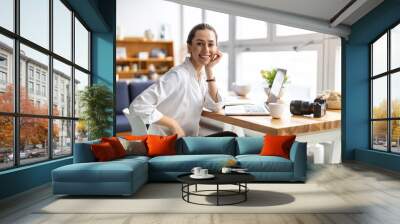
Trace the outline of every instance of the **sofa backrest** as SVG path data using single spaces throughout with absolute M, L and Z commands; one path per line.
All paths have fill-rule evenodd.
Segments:
M 129 107 L 131 101 L 130 101 L 129 97 L 128 86 L 127 82 L 123 81 L 117 81 L 116 86 L 116 114 L 122 114 L 122 110 Z
M 155 82 L 150 80 L 148 81 L 131 81 L 128 86 L 129 90 L 129 98 L 130 102 L 129 104 L 141 93 Z
M 75 143 L 74 148 L 73 159 L 73 163 L 78 163 L 95 162 L 96 160 L 91 150 L 91 145 L 100 143 L 100 140 L 95 140 L 91 141 L 83 142 L 79 143 Z
M 258 154 L 260 153 L 263 146 L 264 138 L 263 136 L 259 136 L 255 137 L 237 137 L 236 140 L 237 144 L 236 145 L 236 155 L 251 154 Z
M 177 154 L 186 154 L 190 155 L 201 154 L 218 154 L 235 155 L 235 151 L 236 145 L 234 137 L 183 137 L 177 141 L 177 145 L 176 146 L 177 150 Z

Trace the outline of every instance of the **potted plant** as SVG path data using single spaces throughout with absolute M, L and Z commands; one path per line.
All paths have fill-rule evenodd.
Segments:
M 277 72 L 277 69 L 273 68 L 275 69 L 269 70 L 261 70 L 261 72 L 260 72 L 263 79 L 266 81 L 267 85 L 264 89 L 267 95 L 269 94 L 269 91 L 272 86 L 274 80 Z M 288 83 L 289 83 L 288 76 L 289 75 L 285 74 L 282 89 L 283 89 L 285 84 Z M 280 98 L 283 93 L 283 91 L 281 91 Z
M 81 120 L 84 120 L 79 124 L 84 124 L 87 128 L 89 141 L 90 140 L 96 139 L 107 136 L 110 136 L 110 134 L 107 130 L 112 126 L 113 104 L 113 95 L 111 91 L 105 85 L 99 84 L 95 84 L 87 87 L 82 91 L 80 92 L 79 105 L 82 109 Z

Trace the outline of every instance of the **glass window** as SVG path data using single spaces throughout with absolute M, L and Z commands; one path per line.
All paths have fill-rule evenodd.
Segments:
M 372 111 L 373 111 L 372 117 L 373 119 L 380 118 L 387 118 L 387 77 L 385 76 L 386 77 L 381 77 L 377 79 L 374 79 L 372 85 L 373 85 L 372 96 L 372 103 L 373 107 Z
M 34 92 L 34 85 L 32 81 L 29 81 L 28 84 L 28 90 L 29 94 L 33 94 Z
M 13 142 L 14 134 L 13 117 L 9 116 L 1 116 L 0 114 L 0 122 L 1 126 L 0 131 L 0 170 L 7 168 L 12 167 L 14 163 L 14 152 L 13 150 L 14 146 Z
M 80 70 L 75 69 L 75 95 L 74 93 L 75 99 L 75 117 L 79 117 L 81 113 L 80 102 L 80 94 L 89 84 L 89 75 L 80 71 Z
M 391 56 L 391 69 L 394 69 L 400 67 L 400 25 L 397 25 L 396 27 L 391 30 L 391 52 L 390 50 Z
M 21 57 L 20 61 L 21 65 L 20 81 L 21 79 L 20 92 L 20 103 L 21 113 L 30 114 L 35 114 L 48 115 L 48 104 L 49 100 L 47 92 L 47 88 L 45 88 L 45 95 L 42 91 L 40 85 L 41 71 L 45 72 L 46 81 L 45 82 L 46 86 L 48 86 L 48 81 L 47 77 L 48 71 L 48 56 L 22 44 L 21 45 Z M 36 72 L 38 81 L 36 84 L 36 90 L 34 95 L 30 95 L 26 85 L 27 75 L 25 71 L 27 60 L 31 66 L 35 67 Z M 39 105 L 34 105 L 30 103 L 30 99 L 42 100 L 42 103 Z
M 227 14 L 217 12 L 213 11 L 208 11 L 207 9 L 206 14 L 206 22 L 212 26 L 216 31 L 218 36 L 218 42 L 227 41 L 229 40 L 229 15 Z
M 75 142 L 83 142 L 88 140 L 88 130 L 86 122 L 83 120 L 77 120 L 79 121 L 75 121 Z
M 56 119 L 58 120 L 53 120 L 53 140 L 52 138 L 53 144 L 53 156 L 54 158 L 59 157 L 70 155 L 72 154 L 72 121 L 70 120 L 64 120 Z
M 53 85 L 53 89 L 55 94 L 53 94 L 53 114 L 56 115 L 65 117 L 68 116 L 68 117 L 72 116 L 72 92 L 70 88 L 68 87 L 72 84 L 71 66 L 65 64 L 55 59 L 53 61 L 53 76 L 54 80 Z M 66 100 L 62 99 L 63 104 L 59 104 L 58 99 L 58 89 L 60 89 L 61 95 L 67 98 Z M 63 105 L 66 109 L 62 114 L 60 110 L 60 109 Z M 66 80 L 58 82 L 59 78 L 61 80 Z
M 48 119 L 40 118 L 21 117 L 20 120 L 20 149 L 19 153 L 21 162 L 19 163 L 24 164 L 34 163 L 40 161 L 49 159 L 48 148 Z
M 200 8 L 198 8 L 187 6 L 183 6 L 183 24 L 184 38 L 185 38 L 184 42 L 186 43 L 186 39 L 191 29 L 196 25 L 200 23 L 202 23 L 202 13 Z
M 315 32 L 307 30 L 282 25 L 276 24 L 276 35 L 279 36 L 288 36 L 299 35 L 310 34 L 315 33 Z
M 391 74 L 391 116 L 395 118 L 400 118 L 400 92 L 398 89 L 398 88 L 400 85 L 400 72 L 398 72 L 394 74 Z
M 14 0 L 1 0 L 0 3 L 0 26 L 11 31 L 14 31 L 14 25 L 13 21 L 14 15 Z
M 215 65 L 214 71 L 216 75 L 216 82 L 219 90 L 226 92 L 228 91 L 228 78 L 229 64 L 228 66 L 229 58 L 229 54 L 223 52 L 223 56 L 221 60 L 218 64 Z
M 10 39 L 0 34 L 0 74 L 1 78 L 0 83 L 0 112 L 14 112 L 14 84 L 13 80 L 14 80 L 13 76 L 14 76 L 13 70 L 10 62 L 7 58 L 13 58 L 13 43 L 12 39 Z
M 385 34 L 375 42 L 372 46 L 372 52 L 373 50 L 372 57 L 372 64 L 373 76 L 380 74 L 387 71 L 387 34 Z
M 372 133 L 373 133 L 372 137 L 373 143 L 373 148 L 377 150 L 386 151 L 387 151 L 387 121 L 375 121 L 373 122 L 372 123 Z
M 89 33 L 79 20 L 75 17 L 75 63 L 86 69 L 89 69 Z
M 400 153 L 400 120 L 392 120 L 391 123 L 391 151 L 396 153 Z
M 236 38 L 240 40 L 241 39 L 262 39 L 267 38 L 268 29 L 267 28 L 267 23 L 263 21 L 237 16 L 236 19 Z
M 317 77 L 317 70 L 318 58 L 317 51 L 308 51 L 301 51 L 297 52 L 289 51 L 250 52 L 242 52 L 237 59 L 238 68 L 237 69 L 237 78 L 236 82 L 240 84 L 251 84 L 251 91 L 248 96 L 256 101 L 264 102 L 267 96 L 264 89 L 267 85 L 261 76 L 261 70 L 270 70 L 274 68 L 279 68 L 286 69 L 290 83 L 285 83 L 284 93 L 283 97 L 285 101 L 296 100 L 312 100 L 316 97 Z
M 49 1 L 47 0 L 34 0 L 36 1 L 28 0 L 20 0 L 20 32 L 22 36 L 39 45 L 47 49 L 48 49 L 49 45 Z
M 71 53 L 72 23 L 71 25 L 72 12 L 59 0 L 53 0 L 53 39 L 54 37 L 53 44 L 53 51 L 71 61 Z

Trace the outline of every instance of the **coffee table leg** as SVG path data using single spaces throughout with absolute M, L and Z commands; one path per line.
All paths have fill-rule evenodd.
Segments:
M 217 184 L 217 206 L 219 206 L 219 184 Z

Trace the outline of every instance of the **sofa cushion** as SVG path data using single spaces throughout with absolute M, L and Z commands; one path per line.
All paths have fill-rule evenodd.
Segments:
M 212 172 L 218 171 L 226 164 L 229 159 L 236 159 L 230 155 L 220 155 L 211 154 L 207 155 L 184 155 L 164 156 L 160 156 L 149 159 L 149 170 L 153 172 L 158 171 L 169 172 L 173 171 L 174 172 L 191 172 L 192 167 L 202 167 L 208 169 Z
M 101 138 L 101 140 L 102 142 L 106 142 L 110 144 L 112 147 L 117 158 L 121 158 L 125 157 L 127 153 L 126 152 L 123 146 L 119 140 L 119 138 L 115 137 L 105 137 Z
M 106 162 L 86 163 L 80 163 L 67 165 L 53 170 L 53 181 L 64 182 L 127 182 L 132 181 L 133 172 L 141 172 L 144 170 L 143 166 L 147 166 L 146 162 L 138 159 L 131 159 L 130 161 L 124 160 L 118 160 Z M 147 172 L 142 174 L 147 176 Z
M 100 162 L 113 160 L 118 158 L 115 151 L 110 143 L 106 142 L 104 142 L 97 144 L 93 144 L 91 145 L 91 149 L 96 159 L 96 161 L 100 161 Z
M 135 155 L 146 156 L 147 154 L 147 150 L 145 142 L 141 140 L 128 140 L 124 138 L 119 138 L 121 143 L 123 146 L 125 150 L 127 155 Z
M 236 151 L 236 155 L 253 154 L 259 154 L 263 146 L 263 142 L 264 140 L 262 136 L 258 137 L 238 137 L 236 138 L 237 144 Z
M 122 114 L 122 110 L 129 107 L 130 102 L 128 89 L 128 85 L 126 81 L 117 81 L 116 84 L 116 114 Z
M 91 145 L 100 143 L 100 140 L 94 140 L 92 141 L 75 143 L 74 151 L 73 156 L 73 162 L 76 163 L 95 162 L 96 160 L 92 151 L 91 150 Z
M 177 154 L 193 155 L 210 154 L 216 154 L 235 155 L 235 138 L 233 137 L 185 137 L 178 141 L 177 142 Z
M 121 114 L 117 114 L 116 117 L 116 131 L 119 132 L 126 132 L 131 131 L 131 128 L 128 120 L 125 115 Z
M 150 135 L 149 134 L 146 140 L 148 151 L 147 155 L 151 157 L 157 156 L 170 155 L 175 155 L 176 153 L 176 144 L 177 134 L 170 136 Z
M 239 155 L 235 157 L 238 161 L 241 168 L 247 168 L 249 172 L 292 172 L 293 170 L 293 163 L 289 160 L 282 157 L 275 156 L 271 156 L 249 155 Z
M 128 84 L 129 92 L 130 102 L 132 102 L 137 96 L 154 83 L 154 81 L 133 81 Z

